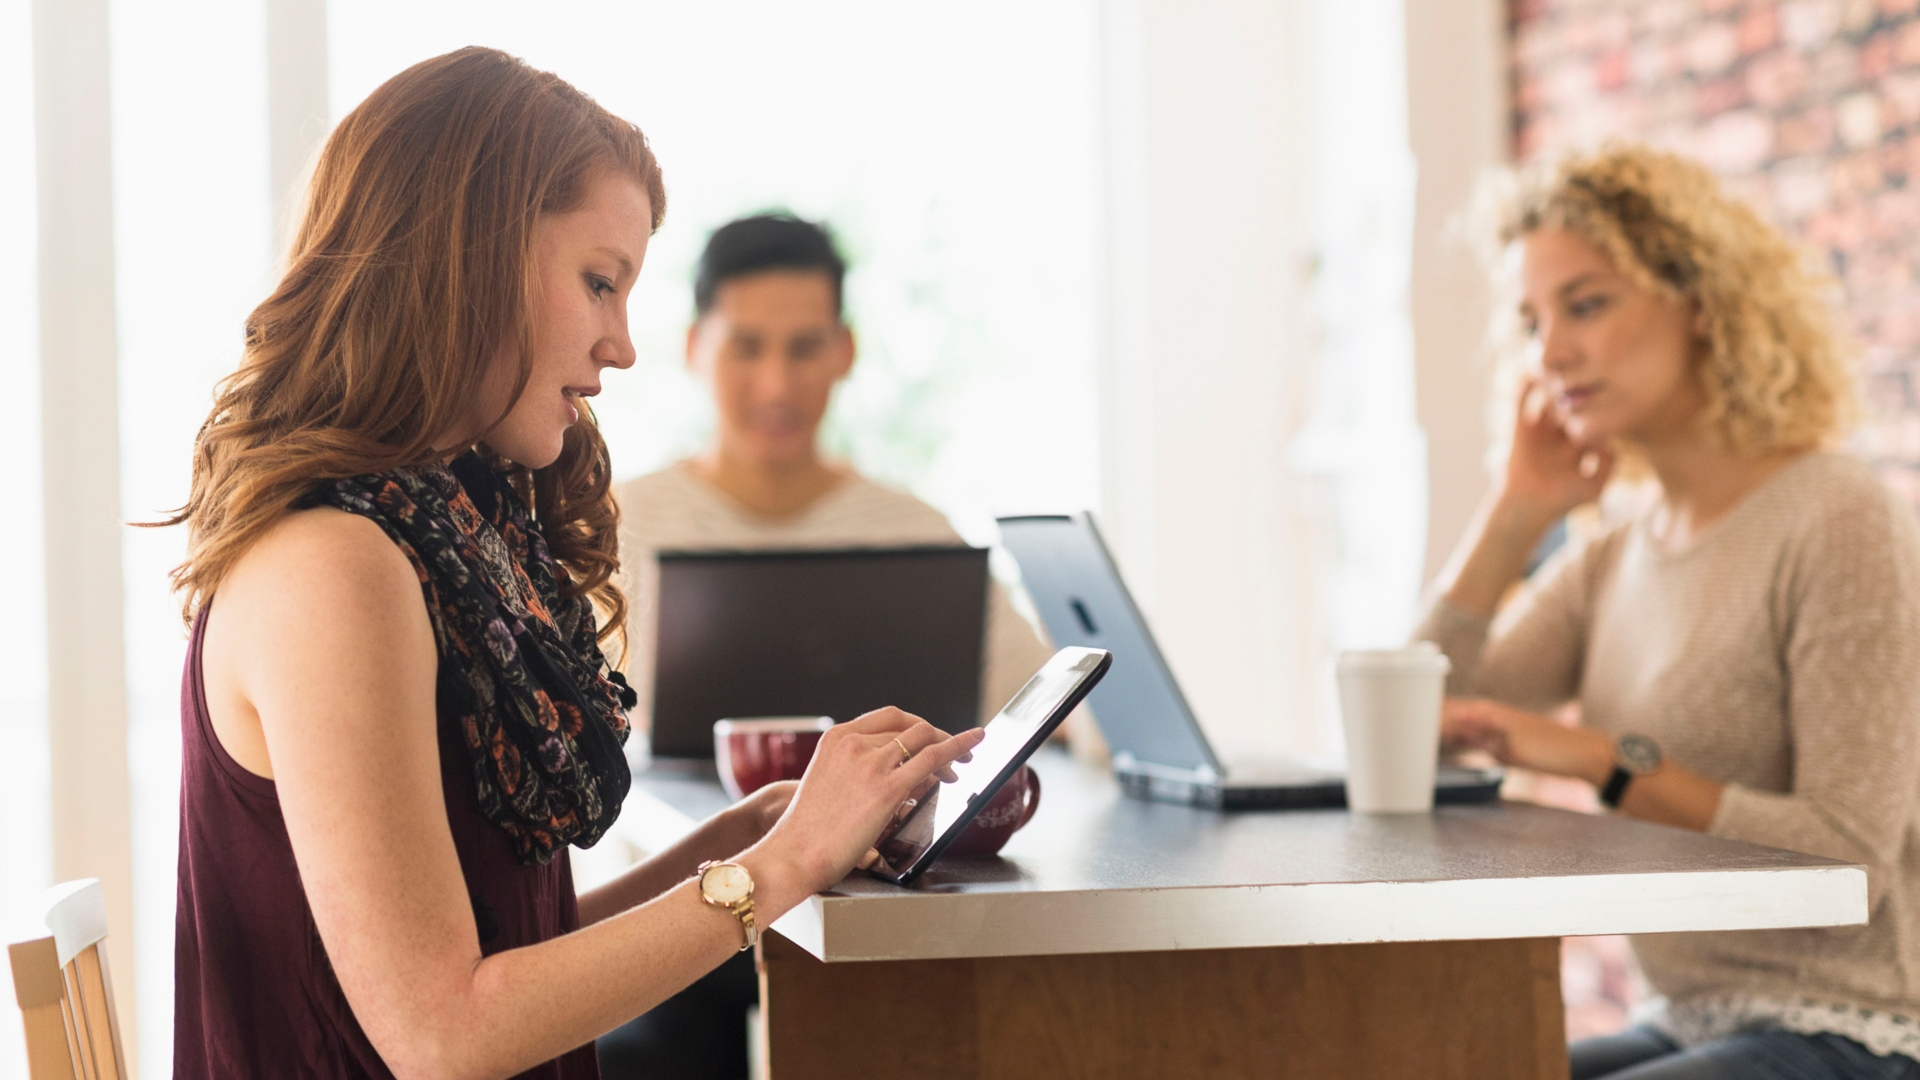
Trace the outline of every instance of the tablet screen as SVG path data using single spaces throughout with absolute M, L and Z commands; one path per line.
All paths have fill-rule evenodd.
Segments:
M 1058 651 L 986 726 L 986 736 L 972 752 L 971 760 L 953 765 L 956 781 L 938 783 L 921 798 L 896 831 L 879 845 L 882 864 L 875 867 L 876 875 L 903 883 L 914 877 L 968 824 L 977 808 L 984 805 L 1105 673 L 1112 654 L 1099 649 L 1069 648 Z

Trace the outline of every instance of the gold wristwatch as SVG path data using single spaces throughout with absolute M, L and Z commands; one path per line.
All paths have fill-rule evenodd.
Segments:
M 698 867 L 696 877 L 703 900 L 710 905 L 728 910 L 740 921 L 744 932 L 744 941 L 740 951 L 750 949 L 756 944 L 759 934 L 755 918 L 753 901 L 754 881 L 746 868 L 734 862 L 708 861 Z

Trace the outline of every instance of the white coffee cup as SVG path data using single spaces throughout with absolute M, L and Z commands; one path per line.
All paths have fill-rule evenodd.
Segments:
M 1432 810 L 1437 761 L 1440 714 L 1449 662 L 1432 643 L 1424 642 L 1404 649 L 1343 651 L 1338 657 L 1336 671 L 1348 757 L 1347 794 L 1351 810 L 1372 813 L 1418 813 Z

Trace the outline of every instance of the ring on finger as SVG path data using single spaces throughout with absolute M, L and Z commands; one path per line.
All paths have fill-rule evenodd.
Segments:
M 911 759 L 912 754 L 901 740 L 897 736 L 891 740 L 901 749 L 901 759 L 899 764 L 903 766 Z

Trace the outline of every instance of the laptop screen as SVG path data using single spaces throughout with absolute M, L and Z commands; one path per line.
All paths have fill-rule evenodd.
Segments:
M 988 575 L 986 550 L 962 547 L 733 552 L 664 552 L 659 555 L 658 624 L 651 744 L 656 756 L 712 758 L 712 724 L 719 719 L 770 716 L 828 716 L 841 722 L 881 706 L 897 706 L 954 733 L 977 725 Z
M 1073 515 L 1000 518 L 1002 541 L 1019 566 L 1023 582 L 1056 647 L 1083 646 L 1108 650 L 1114 654 L 1112 669 L 1086 699 L 1112 751 L 1129 754 L 1140 763 L 1190 770 L 1205 767 L 1222 771 L 1089 516 Z

